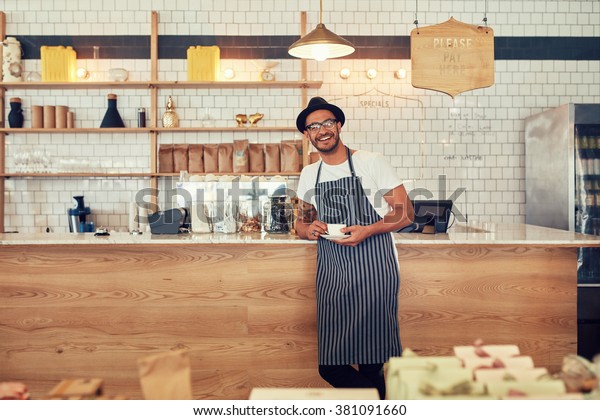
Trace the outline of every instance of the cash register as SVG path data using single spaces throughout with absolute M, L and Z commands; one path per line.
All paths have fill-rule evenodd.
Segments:
M 438 200 L 428 199 L 426 200 L 411 200 L 414 210 L 414 220 L 412 224 L 398 231 L 399 232 L 432 233 L 445 233 L 450 225 L 453 204 L 452 200 Z

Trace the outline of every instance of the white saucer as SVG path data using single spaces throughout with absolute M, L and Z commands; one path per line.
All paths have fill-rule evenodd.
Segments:
M 326 239 L 330 240 L 341 239 L 349 237 L 350 235 L 343 234 L 335 235 L 325 234 L 321 234 L 320 236 Z

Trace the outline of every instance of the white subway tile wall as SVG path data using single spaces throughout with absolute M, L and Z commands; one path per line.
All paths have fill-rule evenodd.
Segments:
M 412 192 L 455 200 L 460 214 L 472 220 L 509 223 L 525 221 L 525 155 L 523 127 L 525 117 L 564 103 L 600 103 L 600 61 L 496 60 L 494 86 L 460 94 L 454 99 L 444 94 L 412 87 L 410 60 L 357 60 L 344 58 L 322 62 L 308 62 L 308 80 L 324 80 L 321 89 L 309 89 L 309 97 L 319 95 L 343 108 L 348 118 L 341 137 L 350 147 L 380 152 L 387 156 Z M 150 35 L 150 11 L 159 11 L 159 35 L 299 35 L 301 11 L 306 11 L 309 31 L 319 22 L 319 1 L 158 0 L 88 0 L 80 1 L 4 0 L 2 7 L 7 19 L 7 35 Z M 454 19 L 480 25 L 486 16 L 497 37 L 531 36 L 600 37 L 600 1 L 450 1 L 332 0 L 323 2 L 323 23 L 339 35 L 408 36 L 416 18 L 422 27 Z M 5 230 L 32 232 L 68 230 L 66 212 L 72 204 L 72 196 L 83 194 L 95 222 L 121 231 L 127 228 L 128 203 L 151 183 L 145 178 L 10 178 L 5 181 Z M 6 171 L 17 172 L 37 164 L 40 171 L 150 172 L 150 141 L 146 134 L 29 134 L 6 136 Z M 168 94 L 172 96 L 183 127 L 198 126 L 208 116 L 216 126 L 233 126 L 235 113 L 264 113 L 263 126 L 292 127 L 301 108 L 300 89 L 284 89 L 210 89 L 160 90 L 158 104 L 165 104 Z M 66 105 L 75 112 L 76 127 L 98 127 L 106 108 L 105 90 L 11 90 L 6 96 L 23 98 L 26 127 L 30 126 L 31 105 Z M 252 142 L 278 142 L 283 139 L 300 138 L 299 133 L 285 132 L 247 133 L 206 133 L 160 134 L 160 143 L 219 143 L 247 137 Z M 127 126 L 136 127 L 137 107 L 151 108 L 148 90 L 114 90 L 118 97 L 118 108 Z M 101 60 L 79 60 L 79 66 L 97 66 L 104 76 L 110 67 L 127 68 L 130 80 L 149 80 L 150 60 Z M 221 60 L 221 70 L 235 69 L 235 80 L 258 80 L 260 68 L 251 60 Z M 187 80 L 186 60 L 159 60 L 160 80 Z M 279 59 L 274 70 L 277 80 L 300 80 L 301 70 L 299 59 Z M 40 61 L 26 60 L 26 73 L 40 71 Z M 340 69 L 347 67 L 352 71 L 348 79 L 339 78 Z M 379 72 L 375 80 L 366 78 L 367 69 L 374 68 Z M 393 75 L 399 69 L 406 69 L 406 77 L 400 80 Z M 158 183 L 164 190 L 172 185 L 171 178 Z

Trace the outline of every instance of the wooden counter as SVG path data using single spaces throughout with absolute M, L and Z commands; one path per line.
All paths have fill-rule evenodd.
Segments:
M 34 398 L 42 398 L 61 378 L 104 377 L 106 393 L 142 398 L 135 361 L 140 357 L 174 349 L 188 349 L 191 359 L 194 397 L 201 399 L 246 399 L 253 387 L 315 387 L 328 386 L 317 374 L 315 288 L 316 244 L 287 236 L 244 235 L 134 236 L 123 233 L 100 239 L 90 234 L 0 235 L 0 378 L 27 383 Z M 600 238 L 523 225 L 505 225 L 484 229 L 458 227 L 447 235 L 396 234 L 401 273 L 400 316 L 402 345 L 423 354 L 450 354 L 454 345 L 466 345 L 481 337 L 489 344 L 515 343 L 539 365 L 557 371 L 564 355 L 576 352 L 576 251 L 579 246 L 600 246 Z

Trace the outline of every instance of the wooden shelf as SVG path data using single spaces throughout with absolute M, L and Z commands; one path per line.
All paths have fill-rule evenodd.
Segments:
M 114 178 L 144 178 L 167 177 L 179 177 L 180 173 L 118 173 L 96 172 L 74 172 L 52 173 L 20 173 L 0 173 L 0 178 L 66 178 L 71 177 L 80 178 L 91 177 Z M 300 172 L 270 173 L 254 172 L 248 173 L 190 173 L 189 176 L 198 175 L 204 176 L 207 175 L 213 175 L 217 177 L 222 176 L 263 176 L 267 177 L 280 176 L 287 176 L 296 177 L 300 175 Z
M 271 82 L 249 81 L 156 81 L 149 83 L 159 88 L 177 88 L 214 89 L 219 88 L 221 89 L 230 88 L 234 89 L 249 88 L 321 88 L 323 81 L 275 81 Z
M 153 132 L 162 133 L 171 132 L 175 133 L 180 132 L 237 132 L 294 132 L 298 129 L 294 127 L 265 127 L 261 126 L 253 127 L 238 127 L 185 127 L 169 128 L 157 127 L 153 128 L 149 127 L 139 128 L 68 128 L 61 129 L 37 128 L 0 128 L 0 133 L 13 134 L 25 134 L 38 133 L 42 134 L 65 133 L 70 133 L 74 134 L 81 133 L 148 133 Z
M 107 178 L 111 177 L 116 178 L 133 178 L 148 177 L 148 178 L 157 176 L 159 174 L 153 173 L 109 173 L 101 172 L 103 173 L 91 172 L 66 172 L 62 173 L 4 173 L 0 174 L 0 178 L 55 178 L 74 177 L 78 178 L 93 177 L 98 177 Z
M 262 126 L 252 127 L 239 127 L 235 126 L 233 127 L 189 127 L 167 128 L 159 127 L 150 129 L 150 131 L 163 132 L 221 132 L 228 131 L 237 132 L 235 131 L 244 132 L 275 132 L 279 131 L 290 132 L 294 132 L 298 129 L 294 127 L 266 127 Z
M 51 128 L 0 128 L 0 132 L 8 134 L 29 133 L 41 133 L 45 134 L 62 133 L 71 133 L 75 134 L 80 133 L 98 133 L 102 132 L 107 133 L 149 133 L 151 130 L 147 128 L 67 128 L 61 129 Z
M 151 87 L 151 83 L 147 81 L 142 81 L 134 82 L 130 81 L 124 82 L 112 82 L 109 81 L 105 82 L 4 82 L 0 83 L 0 88 L 13 90 L 22 89 L 101 89 L 105 88 L 118 89 L 147 89 Z
M 300 174 L 300 172 L 284 172 L 276 173 L 254 172 L 249 172 L 247 173 L 190 173 L 189 176 L 199 175 L 203 176 L 208 175 L 213 175 L 217 177 L 222 176 L 263 176 L 267 177 L 280 176 L 287 176 L 298 177 Z M 179 177 L 180 173 L 158 173 L 157 176 L 166 177 L 172 176 Z
M 108 81 L 106 82 L 1 82 L 0 87 L 6 90 L 29 89 L 102 89 L 106 88 L 117 89 L 149 89 L 154 87 L 159 88 L 184 89 L 188 88 L 199 89 L 213 89 L 270 88 L 321 88 L 323 81 L 276 81 L 272 82 L 246 81 L 140 81 L 112 82 Z

